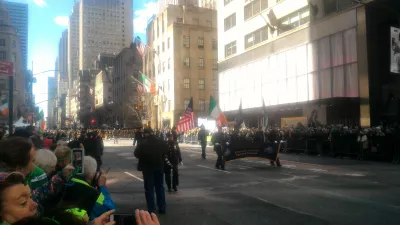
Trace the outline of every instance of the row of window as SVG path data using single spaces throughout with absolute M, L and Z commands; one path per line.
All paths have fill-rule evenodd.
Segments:
M 5 47 L 6 45 L 6 40 L 4 39 L 0 39 L 0 47 Z M 12 47 L 15 48 L 16 48 L 16 40 L 12 40 Z
M 0 60 L 8 60 L 7 57 L 6 51 L 0 51 Z M 11 60 L 14 62 L 15 62 L 17 57 L 15 52 L 12 52 L 11 56 Z
M 199 108 L 198 108 L 199 110 L 197 111 L 205 111 L 206 109 L 206 101 L 203 99 L 199 99 L 199 103 L 198 104 Z M 185 99 L 184 102 L 184 107 L 186 108 L 188 105 L 190 101 L 190 99 Z
M 184 35 L 183 38 L 183 46 L 189 48 L 190 46 L 190 36 Z M 198 48 L 204 48 L 204 37 L 198 37 L 197 44 Z M 218 43 L 216 39 L 213 39 L 212 42 L 212 50 L 217 50 L 218 48 Z
M 305 24 L 310 22 L 310 12 L 308 6 L 281 18 L 278 22 L 278 35 L 288 31 Z M 269 27 L 265 26 L 261 28 L 250 33 L 245 35 L 244 40 L 244 44 L 245 50 L 253 46 L 268 40 L 268 28 Z M 237 53 L 236 45 L 236 41 L 231 42 L 225 45 L 225 57 L 228 57 Z M 231 19 L 236 17 L 235 13 L 228 17 L 228 21 L 232 21 L 232 20 L 236 21 L 236 19 Z
M 199 78 L 198 81 L 198 89 L 200 90 L 204 90 L 205 88 L 205 79 L 203 78 Z M 184 90 L 185 89 L 190 89 L 190 78 L 184 78 L 183 83 Z
M 205 66 L 204 57 L 199 57 L 198 62 L 199 69 L 200 68 L 204 68 Z M 218 68 L 218 61 L 217 59 L 213 59 L 212 68 L 213 70 L 217 70 Z M 186 67 L 190 67 L 190 57 L 185 57 L 184 60 L 184 64 Z

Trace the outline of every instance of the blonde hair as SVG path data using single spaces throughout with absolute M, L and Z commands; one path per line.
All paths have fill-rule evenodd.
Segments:
M 54 153 L 58 161 L 62 161 L 67 158 L 70 157 L 71 157 L 72 151 L 69 147 L 65 146 L 59 146 L 55 149 Z
M 94 176 L 94 175 L 97 171 L 97 163 L 95 159 L 93 157 L 89 156 L 85 156 L 84 159 L 84 175 L 86 178 Z
M 41 150 L 37 150 L 36 153 L 35 164 L 40 168 L 45 171 L 46 174 L 53 172 L 57 163 L 57 158 L 55 154 L 49 150 L 45 149 L 39 149 Z

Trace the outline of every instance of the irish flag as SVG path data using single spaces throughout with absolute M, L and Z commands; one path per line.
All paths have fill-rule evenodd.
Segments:
M 215 119 L 217 120 L 219 126 L 227 125 L 228 123 L 226 118 L 222 111 L 220 109 L 218 105 L 216 100 L 211 96 L 210 99 L 210 116 Z
M 3 114 L 3 116 L 8 114 L 9 110 L 8 106 L 8 102 L 7 99 L 2 99 L 0 107 L 0 112 L 2 116 Z

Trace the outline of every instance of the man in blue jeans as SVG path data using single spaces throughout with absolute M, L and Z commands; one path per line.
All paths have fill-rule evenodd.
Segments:
M 165 158 L 168 151 L 168 145 L 164 140 L 160 139 L 154 135 L 151 128 L 145 128 L 143 134 L 144 132 L 144 139 L 139 143 L 134 152 L 135 157 L 139 159 L 138 166 L 138 170 L 142 171 L 143 177 L 144 182 L 145 194 L 148 210 L 151 214 L 156 211 L 154 189 L 156 193 L 157 199 L 158 212 L 162 214 L 166 213 L 166 209 L 165 190 L 163 184 L 163 179 Z

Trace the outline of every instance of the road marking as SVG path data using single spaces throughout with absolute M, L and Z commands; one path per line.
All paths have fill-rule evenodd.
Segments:
M 128 172 L 123 172 L 126 174 L 138 180 L 143 182 L 143 179 L 140 178 Z
M 289 210 L 295 212 L 305 215 L 307 215 L 315 218 L 322 219 L 317 216 L 306 213 L 289 207 L 287 207 L 273 203 L 270 202 L 264 199 L 260 198 L 256 198 L 258 197 L 255 198 L 265 203 L 275 205 L 281 208 Z
M 129 153 L 122 153 L 116 154 L 119 156 L 131 156 L 134 154 L 131 152 L 127 152 Z
M 366 176 L 364 174 L 352 173 L 348 174 L 344 174 L 347 176 L 360 177 Z
M 201 165 L 197 165 L 197 167 L 200 167 L 213 170 L 221 172 L 228 173 L 230 174 L 231 172 L 223 170 L 216 169 L 214 168 Z
M 137 158 L 133 156 L 131 157 L 126 157 L 125 159 L 131 160 L 135 160 Z
M 196 151 L 185 149 L 181 150 L 183 151 L 190 152 L 198 154 L 201 154 L 201 151 Z M 217 156 L 216 154 L 212 153 L 205 153 L 208 155 L 212 155 Z

